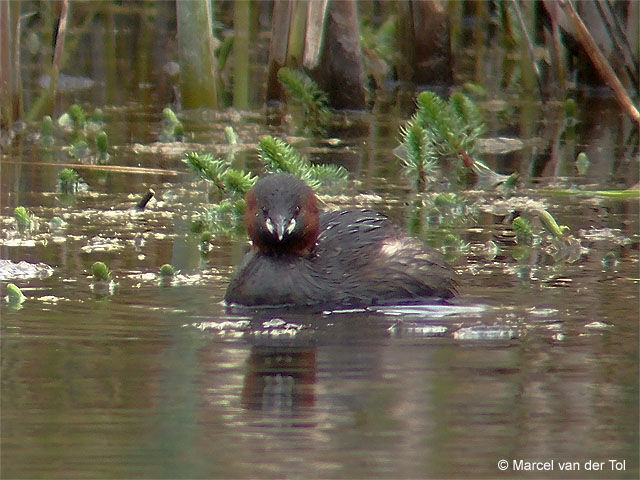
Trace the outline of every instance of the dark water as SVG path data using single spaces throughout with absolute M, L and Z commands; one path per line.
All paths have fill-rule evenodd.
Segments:
M 259 477 L 345 478 L 508 477 L 526 475 L 527 462 L 539 462 L 534 477 L 638 478 L 638 289 L 639 241 L 638 198 L 613 199 L 596 195 L 561 195 L 557 192 L 576 187 L 591 191 L 628 188 L 638 181 L 637 136 L 610 101 L 592 98 L 581 105 L 586 113 L 569 136 L 554 110 L 515 102 L 523 118 L 504 126 L 498 113 L 490 121 L 493 136 L 515 131 L 526 147 L 512 154 L 487 156 L 487 162 L 501 173 L 521 172 L 522 184 L 509 205 L 490 192 L 466 192 L 477 206 L 477 223 L 460 227 L 459 233 L 468 246 L 454 263 L 460 277 L 460 296 L 450 305 L 383 308 L 371 311 L 299 313 L 228 313 L 220 302 L 230 274 L 248 245 L 244 239 L 216 238 L 207 257 L 201 257 L 196 236 L 188 232 L 191 215 L 207 206 L 207 186 L 188 173 L 180 159 L 186 149 L 224 152 L 223 126 L 232 124 L 244 145 L 237 162 L 255 168 L 255 144 L 263 134 L 287 135 L 294 128 L 265 126 L 261 113 L 195 114 L 184 119 L 190 145 L 157 144 L 161 108 L 134 104 L 105 107 L 113 165 L 159 171 L 99 169 L 77 165 L 88 189 L 69 198 L 59 194 L 56 180 L 62 164 L 76 163 L 59 144 L 51 150 L 40 148 L 33 124 L 3 151 L 1 159 L 0 258 L 51 265 L 55 271 L 49 278 L 12 279 L 28 298 L 19 309 L 1 305 L 1 478 L 236 478 Z M 392 113 L 355 116 L 352 129 L 335 142 L 299 142 L 312 160 L 345 164 L 356 183 L 344 196 L 326 198 L 328 205 L 365 205 L 382 210 L 406 226 L 412 195 L 391 150 L 397 146 L 398 126 L 410 113 L 398 106 Z M 576 254 L 563 259 L 543 249 L 525 262 L 513 259 L 514 244 L 501 244 L 497 256 L 487 256 L 487 242 L 497 240 L 505 230 L 501 216 L 532 203 L 548 209 L 580 243 Z M 17 234 L 11 213 L 18 204 L 27 207 L 40 221 L 35 234 L 26 237 Z M 105 261 L 114 274 L 114 286 L 95 285 L 88 273 L 92 262 Z M 587 175 L 576 174 L 575 155 L 586 150 L 592 163 Z M 144 213 L 130 210 L 149 187 L 157 194 Z M 166 262 L 181 270 L 175 280 L 162 282 L 156 272 Z M 48 224 L 57 215 L 68 225 L 53 231 Z M 8 280 L 0 282 L 0 295 L 5 296 Z M 499 460 L 507 460 L 506 473 L 499 469 Z

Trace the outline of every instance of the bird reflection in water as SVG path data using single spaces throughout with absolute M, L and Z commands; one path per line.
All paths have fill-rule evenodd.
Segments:
M 307 347 L 275 347 L 253 346 L 247 361 L 247 368 L 242 393 L 242 402 L 244 407 L 248 409 L 278 411 L 283 413 L 313 407 L 315 403 L 316 361 L 316 349 Z

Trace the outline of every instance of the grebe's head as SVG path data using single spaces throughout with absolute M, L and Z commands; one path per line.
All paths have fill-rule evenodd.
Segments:
M 246 195 L 247 208 L 245 219 L 247 229 L 254 246 L 265 253 L 292 254 L 304 255 L 309 252 L 317 240 L 319 224 L 319 215 L 316 198 L 312 190 L 304 181 L 290 174 L 274 174 L 260 179 Z

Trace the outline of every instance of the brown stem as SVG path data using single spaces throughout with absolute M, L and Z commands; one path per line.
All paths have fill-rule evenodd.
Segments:
M 559 0 L 559 3 L 576 31 L 577 38 L 590 58 L 599 73 L 603 78 L 606 84 L 613 90 L 615 98 L 622 107 L 626 114 L 631 117 L 633 121 L 640 124 L 640 114 L 637 109 L 633 104 L 619 79 L 598 47 L 596 43 L 579 16 L 570 0 Z
M 62 0 L 61 5 L 61 12 L 57 35 L 50 82 L 50 98 L 53 105 L 51 106 L 55 107 L 55 96 L 57 88 L 58 79 L 61 68 L 62 61 L 62 57 L 64 50 L 65 39 L 67 30 L 68 12 L 68 0 Z

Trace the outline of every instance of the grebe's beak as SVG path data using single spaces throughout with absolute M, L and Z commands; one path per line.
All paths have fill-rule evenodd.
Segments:
M 295 228 L 296 224 L 296 220 L 293 218 L 289 218 L 282 216 L 278 216 L 273 219 L 267 217 L 266 224 L 266 229 L 273 235 L 277 235 L 278 241 L 282 241 L 285 235 L 290 235 Z

